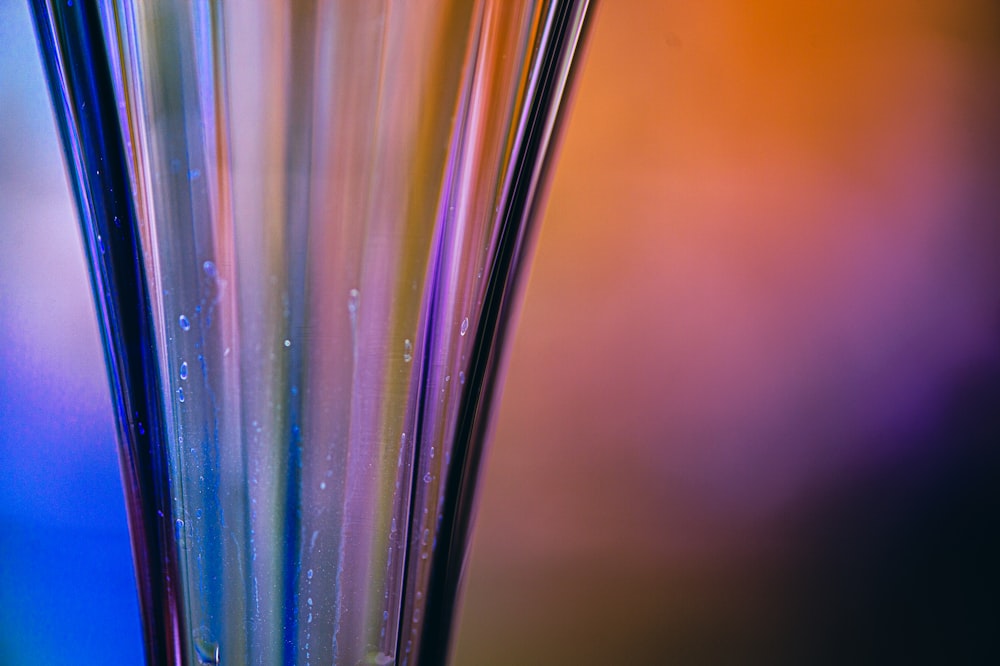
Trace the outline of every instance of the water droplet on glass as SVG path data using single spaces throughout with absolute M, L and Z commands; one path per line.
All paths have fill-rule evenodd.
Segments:
M 220 663 L 220 652 L 219 645 L 213 641 L 196 634 L 193 641 L 196 654 L 200 664 L 212 665 Z
M 462 320 L 460 331 L 460 335 L 465 336 L 468 330 L 469 325 L 469 321 L 468 316 Z
M 463 371 L 459 371 L 459 378 L 460 384 L 464 385 L 465 381 L 465 375 Z
M 96 238 L 99 251 L 102 255 L 105 254 L 106 250 L 102 237 L 99 233 Z
M 423 482 L 426 483 L 430 483 L 432 480 L 432 476 L 428 471 L 423 477 Z
M 321 490 L 325 490 L 326 488 L 326 482 L 324 481 L 320 483 L 320 488 Z
M 183 403 L 185 400 L 185 396 L 183 388 L 178 388 L 176 392 L 177 396 L 179 402 Z
M 412 342 L 408 339 L 404 339 L 404 346 L 403 361 L 409 363 L 412 359 Z
M 356 289 L 351 289 L 349 293 L 348 309 L 350 314 L 356 314 L 359 305 L 358 301 L 359 301 L 360 292 Z
M 308 606 L 312 606 L 313 605 L 313 601 L 311 597 L 309 597 L 308 599 L 307 597 L 307 602 Z
M 394 657 L 385 653 L 379 652 L 374 658 L 374 664 L 377 666 L 385 666 L 394 663 Z
M 181 380 L 185 380 L 188 376 L 188 366 L 187 362 L 182 362 L 179 369 L 179 376 Z
M 214 279 L 217 277 L 217 269 L 215 265 L 212 261 L 206 260 L 202 266 L 204 272 L 209 278 Z
M 310 568 L 307 572 L 307 579 L 312 579 L 314 574 L 313 570 L 311 569 Z
M 187 331 L 191 328 L 190 322 L 186 316 L 182 314 L 179 316 L 178 321 L 180 327 L 183 331 Z
M 291 344 L 291 342 L 289 339 L 285 339 L 283 343 L 284 347 L 288 348 Z

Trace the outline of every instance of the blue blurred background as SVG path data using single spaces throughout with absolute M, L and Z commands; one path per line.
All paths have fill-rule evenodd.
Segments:
M 1000 10 L 992 0 L 883 0 L 822 4 L 784 0 L 606 0 L 599 10 L 539 245 L 484 488 L 457 651 L 459 664 L 757 663 L 776 664 L 992 663 L 1000 647 L 1000 210 Z M 140 639 L 105 377 L 76 226 L 26 8 L 19 0 L 0 2 L 0 664 L 139 663 Z
M 140 663 L 141 653 L 137 605 L 116 455 L 111 407 L 80 242 L 26 2 L 3 0 L 0 5 L 0 325 L 0 664 L 44 664 Z

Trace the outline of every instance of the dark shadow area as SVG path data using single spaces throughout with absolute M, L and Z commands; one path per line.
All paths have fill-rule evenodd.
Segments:
M 906 444 L 911 456 L 839 481 L 803 499 L 786 525 L 790 542 L 789 565 L 781 584 L 789 595 L 789 625 L 784 629 L 790 663 L 831 664 L 899 664 L 994 663 L 1000 653 L 1000 457 L 1000 366 L 970 368 L 957 386 L 936 425 Z

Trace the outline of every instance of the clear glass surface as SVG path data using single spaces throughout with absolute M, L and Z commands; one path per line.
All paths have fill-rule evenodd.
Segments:
M 341 664 L 438 663 L 445 658 L 474 503 L 474 489 L 502 365 L 503 343 L 516 300 L 549 148 L 588 3 L 568 0 L 229 2 L 35 1 L 32 6 L 83 225 L 118 417 L 121 457 L 144 619 L 148 661 L 155 663 Z

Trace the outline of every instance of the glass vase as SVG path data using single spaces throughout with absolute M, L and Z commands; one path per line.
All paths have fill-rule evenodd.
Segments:
M 475 503 L 475 490 L 502 376 L 503 356 L 525 271 L 561 106 L 589 6 L 587 0 L 250 1 L 30 0 L 80 218 L 117 416 L 121 463 L 149 664 L 437 664 L 446 660 Z

